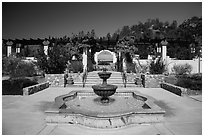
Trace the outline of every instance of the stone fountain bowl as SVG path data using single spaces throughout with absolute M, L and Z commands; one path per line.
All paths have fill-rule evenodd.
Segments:
M 110 72 L 102 71 L 104 72 L 98 72 L 98 76 L 102 79 L 106 79 L 110 78 L 110 77 L 112 73 Z
M 110 84 L 103 85 L 105 84 L 102 84 L 98 85 L 93 85 L 92 87 L 94 91 L 94 93 L 98 95 L 99 96 L 104 97 L 108 97 L 112 95 L 116 92 L 116 90 L 118 87 L 114 85 L 108 85 Z

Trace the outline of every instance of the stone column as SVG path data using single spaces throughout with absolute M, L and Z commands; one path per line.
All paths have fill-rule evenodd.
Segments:
M 161 43 L 162 47 L 162 59 L 165 64 L 166 62 L 167 50 L 167 46 L 168 42 L 165 40 L 164 39 Z
M 50 42 L 47 40 L 45 41 L 43 41 L 44 49 L 45 56 L 46 55 L 48 55 L 48 46 Z
M 83 71 L 84 73 L 87 69 L 87 47 L 84 47 L 83 50 Z
M 11 41 L 9 41 L 6 43 L 7 47 L 7 56 L 9 56 L 12 52 L 12 48 L 13 42 Z
M 17 44 L 16 49 L 16 53 L 20 53 L 20 50 L 21 44 Z
M 96 52 L 94 55 L 94 59 L 96 63 L 97 66 L 98 64 L 98 56 L 99 52 Z

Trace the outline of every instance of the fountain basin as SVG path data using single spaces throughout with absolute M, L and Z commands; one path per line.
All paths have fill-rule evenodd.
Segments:
M 163 116 L 166 111 L 163 110 L 155 104 L 154 105 L 153 99 L 144 96 L 139 93 L 135 92 L 117 92 L 110 97 L 110 102 L 107 106 L 101 103 L 99 97 L 92 92 L 84 91 L 73 91 L 68 94 L 60 96 L 55 98 L 55 105 L 45 112 L 47 116 L 45 121 L 50 124 L 77 124 L 84 125 L 89 127 L 98 128 L 116 128 L 133 124 L 160 122 L 163 120 Z
M 92 86 L 94 93 L 98 95 L 99 96 L 103 97 L 107 97 L 111 96 L 116 92 L 117 86 L 108 84 L 104 85 L 105 84 L 98 84 L 100 85 L 96 85 Z
M 103 72 L 98 72 L 98 76 L 102 79 L 106 79 L 110 78 L 110 77 L 112 73 L 111 72 L 101 71 Z

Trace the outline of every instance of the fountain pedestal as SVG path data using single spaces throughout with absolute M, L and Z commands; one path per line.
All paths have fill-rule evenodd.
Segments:
M 109 96 L 112 96 L 116 91 L 116 90 L 118 87 L 114 85 L 107 84 L 107 79 L 110 78 L 110 77 L 112 73 L 110 72 L 106 72 L 104 69 L 103 71 L 98 73 L 99 76 L 102 80 L 103 78 L 103 80 L 102 84 L 92 86 L 93 89 L 95 94 L 97 94 L 97 95 L 102 97 L 101 99 L 101 103 L 107 104 L 108 102 L 109 104 Z

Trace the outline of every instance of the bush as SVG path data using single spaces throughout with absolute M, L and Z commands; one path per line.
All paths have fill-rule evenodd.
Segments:
M 36 74 L 35 65 L 31 63 L 27 62 L 24 62 L 22 61 L 18 63 L 15 70 L 11 73 L 11 77 L 31 77 L 35 75 Z
M 165 71 L 165 65 L 162 61 L 161 58 L 157 59 L 155 63 L 154 60 L 151 62 L 149 68 L 150 74 L 163 74 Z
M 91 58 L 88 57 L 87 60 L 87 71 L 89 72 L 94 70 L 94 66 L 92 62 Z
M 147 73 L 149 71 L 149 67 L 150 66 L 146 65 L 141 64 L 140 68 L 141 66 L 141 73 Z
M 135 66 L 137 64 L 133 63 L 128 63 L 128 61 L 126 65 L 127 69 L 127 72 L 130 73 L 131 72 L 136 73 Z
M 71 64 L 71 70 L 69 71 L 73 71 L 75 73 L 79 72 L 83 72 L 83 65 L 81 61 L 72 61 Z
M 14 78 L 16 79 L 3 80 L 2 83 L 2 94 L 5 95 L 23 95 L 23 88 L 37 84 L 38 84 L 38 82 L 30 80 L 31 79 L 23 78 Z
M 179 75 L 190 74 L 192 70 L 192 66 L 190 64 L 186 63 L 187 64 L 182 64 L 174 65 L 172 69 L 173 73 L 174 71 L 176 75 Z
M 180 86 L 194 90 L 202 90 L 202 74 L 195 74 L 191 75 L 186 75 L 178 76 L 177 75 L 178 79 L 177 85 Z
M 12 55 L 8 57 L 4 57 L 2 60 L 3 64 L 2 63 L 3 74 L 10 75 L 10 77 L 28 77 L 32 76 L 36 74 L 35 65 L 30 62 L 26 62 L 21 59 L 22 58 L 17 58 L 16 56 Z

